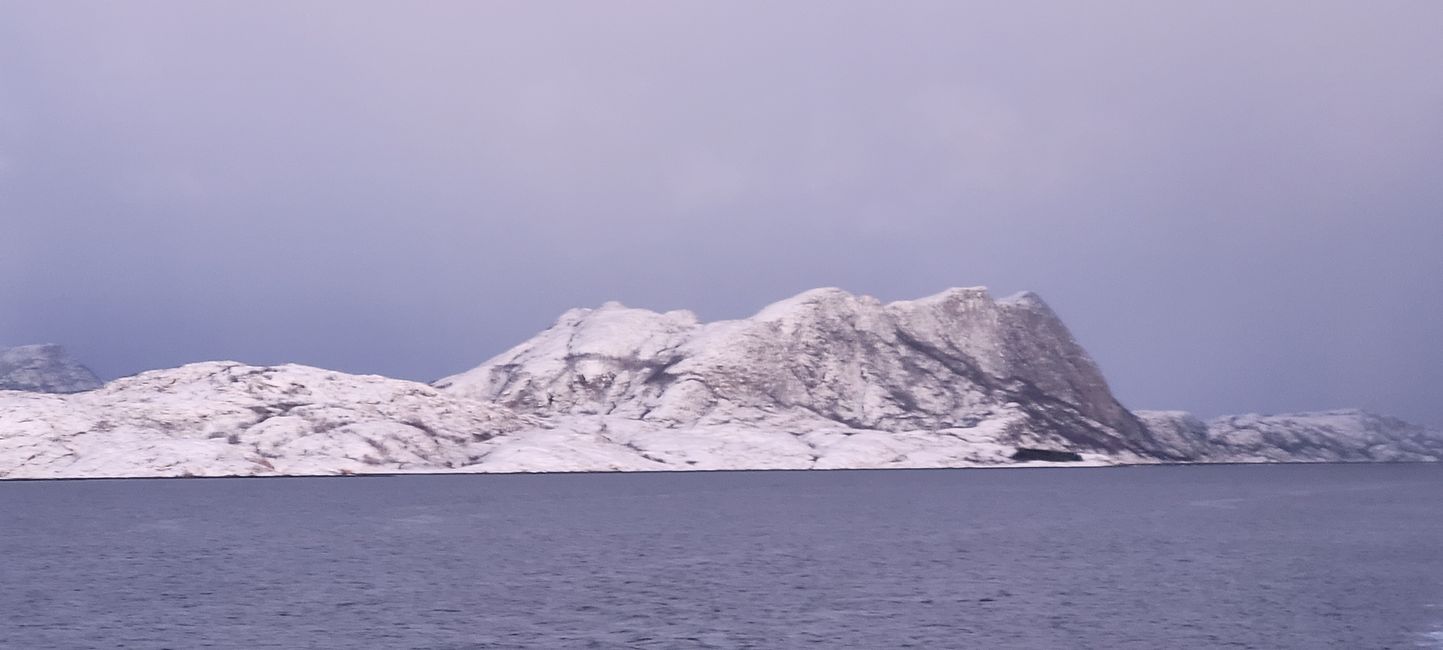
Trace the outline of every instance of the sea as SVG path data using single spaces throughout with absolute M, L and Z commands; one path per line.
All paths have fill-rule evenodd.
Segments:
M 370 477 L 35 481 L 0 481 L 0 648 L 348 648 L 1022 648 L 1191 648 L 1326 649 L 1443 648 L 1443 464 L 1394 464 L 517 475 L 416 475 Z

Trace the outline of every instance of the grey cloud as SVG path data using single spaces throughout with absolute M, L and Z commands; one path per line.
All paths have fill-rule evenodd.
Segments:
M 0 12 L 0 344 L 60 340 L 108 376 L 201 359 L 288 360 L 427 380 L 468 367 L 543 328 L 564 309 L 613 299 L 657 309 L 692 308 L 709 318 L 737 317 L 804 288 L 833 284 L 891 300 L 974 283 L 1044 294 L 1099 360 L 1127 404 L 1215 413 L 1363 406 L 1443 424 L 1443 302 L 1437 299 L 1443 274 L 1443 74 L 1443 7 L 1434 2 L 1058 3 L 533 3 L 7 2 Z

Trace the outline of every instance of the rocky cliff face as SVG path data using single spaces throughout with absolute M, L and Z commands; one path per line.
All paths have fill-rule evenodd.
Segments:
M 814 290 L 773 305 L 748 319 L 702 324 L 689 312 L 658 313 L 610 304 L 599 309 L 569 311 L 550 330 L 471 371 L 436 382 L 445 392 L 503 404 L 517 410 L 548 417 L 598 415 L 633 419 L 669 427 L 748 425 L 795 429 L 809 423 L 861 430 L 903 431 L 965 429 L 990 420 L 1006 420 L 1021 433 L 1092 452 L 1149 451 L 1146 428 L 1112 396 L 1100 371 L 1053 312 L 1033 293 L 995 301 L 984 288 L 950 290 L 924 299 L 886 304 L 836 289 Z
M 75 361 L 61 346 L 50 344 L 0 348 L 0 390 L 14 390 L 50 393 L 71 393 L 92 390 L 100 386 L 101 382 L 89 369 Z

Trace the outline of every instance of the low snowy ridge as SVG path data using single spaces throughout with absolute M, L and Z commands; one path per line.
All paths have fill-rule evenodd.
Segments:
M 1326 412 L 1271 415 L 1242 415 L 1222 417 L 1206 422 L 1182 412 L 1143 411 L 1136 412 L 1157 438 L 1166 440 L 1188 459 L 1199 462 L 1410 462 L 1443 460 L 1443 434 L 1396 419 L 1358 410 L 1341 410 Z
M 100 387 L 101 383 L 93 372 L 73 359 L 61 346 L 52 344 L 0 348 L 0 390 L 16 390 L 52 393 L 72 393 L 90 390 Z
M 475 446 L 500 433 L 535 426 L 535 422 L 501 407 L 446 396 L 423 384 L 374 376 L 356 376 L 301 366 L 257 367 L 213 361 L 149 372 L 115 381 L 97 390 L 68 396 L 0 391 L 0 476 L 10 478 L 45 477 L 315 474 L 443 469 L 470 463 Z
M 295 365 L 260 367 L 220 361 L 152 371 L 68 395 L 0 389 L 0 478 L 353 474 L 411 472 L 500 472 L 963 467 L 1048 464 L 1013 460 L 1019 450 L 1045 450 L 1034 457 L 1079 455 L 1089 465 L 1158 462 L 1435 461 L 1443 459 L 1443 434 L 1359 411 L 1269 416 L 1235 416 L 1204 422 L 1180 412 L 1128 411 L 1113 397 L 1099 370 L 1051 310 L 1033 293 L 997 300 L 974 287 L 888 304 L 835 289 L 814 290 L 768 307 L 749 319 L 702 324 L 689 312 L 656 313 L 613 304 L 565 313 L 552 328 L 472 370 L 429 385 L 384 377 L 354 375 Z M 21 384 L 31 390 L 75 388 L 81 381 Z

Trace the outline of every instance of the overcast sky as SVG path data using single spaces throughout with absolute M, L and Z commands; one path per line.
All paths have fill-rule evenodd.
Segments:
M 806 288 L 833 285 L 892 301 L 966 285 L 1040 292 L 1099 361 L 1125 405 L 1215 414 L 1360 406 L 1443 426 L 1443 2 L 836 2 L 151 2 L 0 1 L 0 344 L 63 342 L 107 378 L 196 360 L 285 361 L 426 380 L 469 368 L 549 325 L 564 309 L 614 300 L 655 309 L 691 308 L 706 319 L 741 317 Z

